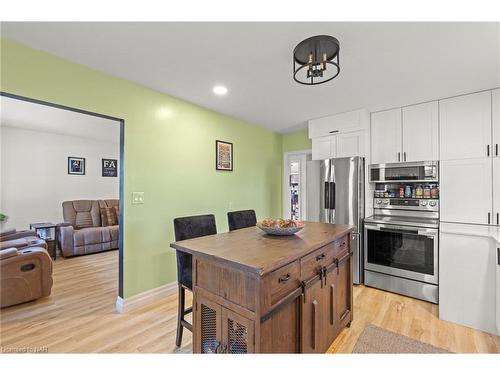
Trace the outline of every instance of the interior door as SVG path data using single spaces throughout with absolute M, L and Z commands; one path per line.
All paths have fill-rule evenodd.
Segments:
M 220 352 L 222 348 L 221 310 L 221 306 L 213 302 L 202 297 L 197 297 L 195 304 L 196 308 L 195 319 L 193 327 L 201 327 L 195 331 L 193 346 L 195 353 L 215 354 Z
M 452 98 L 439 101 L 440 154 L 440 160 L 451 160 L 486 157 L 488 152 L 488 146 L 491 147 L 491 91 L 481 92 Z
M 222 332 L 223 352 L 230 354 L 241 354 L 254 353 L 255 344 L 254 335 L 254 322 L 225 308 L 222 308 Z
M 397 108 L 391 110 L 376 112 L 371 114 L 371 161 L 373 164 L 377 164 L 402 161 L 401 115 L 401 108 Z
M 442 161 L 440 165 L 440 220 L 447 222 L 467 223 L 476 224 L 488 224 L 488 214 L 490 214 L 490 221 L 492 220 L 491 216 L 493 203 L 492 200 L 492 158 L 477 158 L 473 159 Z
M 438 101 L 409 106 L 402 109 L 402 124 L 403 154 L 402 161 L 406 161 L 410 162 L 414 161 L 439 160 L 439 138 L 438 115 Z

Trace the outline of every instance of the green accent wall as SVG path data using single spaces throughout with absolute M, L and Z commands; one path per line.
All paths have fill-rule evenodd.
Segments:
M 308 137 L 308 129 L 300 131 L 291 133 L 283 134 L 282 137 L 282 151 L 285 152 L 291 151 L 310 150 L 312 147 L 311 141 Z
M 173 241 L 173 217 L 211 213 L 216 214 L 218 231 L 227 231 L 227 210 L 254 208 L 259 219 L 270 216 L 281 216 L 282 136 L 251 124 L 200 107 L 122 79 L 117 78 L 6 39 L 1 39 L 1 78 L 0 87 L 2 91 L 125 119 L 124 204 L 124 297 L 128 297 L 176 280 L 175 254 L 168 244 Z M 232 142 L 234 146 L 234 172 L 215 171 L 215 143 L 217 139 Z M 145 205 L 131 205 L 132 191 L 145 191 Z M 298 145 L 303 149 L 300 139 L 285 135 L 286 149 Z

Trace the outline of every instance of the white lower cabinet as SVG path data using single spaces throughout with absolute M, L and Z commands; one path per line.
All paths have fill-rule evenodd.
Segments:
M 440 221 L 461 223 L 480 224 L 488 224 L 488 218 L 492 219 L 492 158 L 478 158 L 474 159 L 440 161 Z
M 470 229 L 473 231 L 486 231 L 492 227 L 484 226 L 475 226 L 456 224 L 453 233 L 441 230 L 440 235 L 439 272 L 439 318 L 494 334 L 498 335 L 496 311 L 497 277 L 496 255 L 495 241 L 486 235 L 485 236 L 468 234 L 466 227 L 483 227 Z

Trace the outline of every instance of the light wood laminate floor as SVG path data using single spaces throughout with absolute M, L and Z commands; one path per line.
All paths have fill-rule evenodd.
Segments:
M 93 352 L 116 353 L 187 353 L 191 352 L 191 333 L 185 329 L 183 344 L 179 349 L 175 347 L 177 296 L 173 295 L 164 300 L 155 302 L 124 314 L 115 313 L 115 305 L 117 292 L 118 252 L 113 251 L 74 258 L 58 259 L 54 265 L 54 286 L 50 297 L 33 302 L 2 309 L 0 317 L 0 345 L 4 348 L 46 347 L 49 353 L 82 353 Z M 327 352 L 350 353 L 365 325 L 370 323 L 433 345 L 455 352 L 500 352 L 500 337 L 439 320 L 437 306 L 432 304 L 358 285 L 354 290 L 354 320 L 350 328 L 344 330 Z

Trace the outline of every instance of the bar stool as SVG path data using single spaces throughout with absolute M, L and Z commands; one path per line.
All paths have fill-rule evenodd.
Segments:
M 177 323 L 176 344 L 177 348 L 181 346 L 183 330 L 185 328 L 192 332 L 192 325 L 184 319 L 185 315 L 192 313 L 192 307 L 185 309 L 185 289 L 192 291 L 192 255 L 178 250 L 176 252 L 177 264 L 178 286 L 178 316 Z M 174 220 L 175 241 L 179 241 L 215 234 L 217 233 L 216 224 L 214 215 L 200 215 L 195 216 L 176 218 Z
M 229 229 L 230 231 L 238 229 L 246 228 L 247 227 L 256 226 L 256 215 L 254 210 L 243 210 L 239 211 L 227 212 Z

